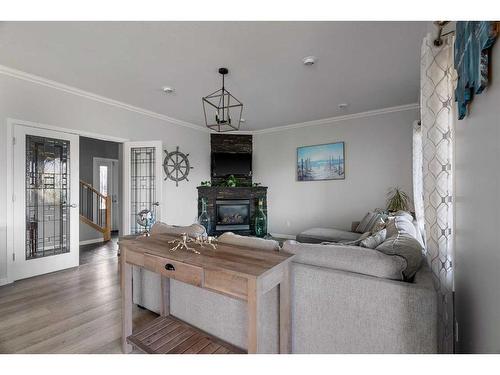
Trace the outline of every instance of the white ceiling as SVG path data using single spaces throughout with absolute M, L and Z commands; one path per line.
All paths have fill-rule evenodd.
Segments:
M 418 102 L 420 45 L 427 26 L 427 22 L 1 22 L 0 27 L 0 64 L 204 127 L 201 97 L 220 88 L 219 66 L 229 67 L 226 85 L 230 92 L 244 103 L 243 117 L 248 121 L 242 125 L 242 130 L 256 130 Z M 318 63 L 308 68 L 302 64 L 302 58 L 310 55 L 318 56 Z M 175 87 L 175 94 L 165 95 L 160 88 L 165 85 Z M 338 109 L 339 103 L 349 103 L 347 110 Z

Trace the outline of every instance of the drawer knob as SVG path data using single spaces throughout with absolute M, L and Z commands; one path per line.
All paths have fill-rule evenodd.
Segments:
M 173 264 L 168 263 L 165 265 L 165 269 L 171 271 L 175 271 L 175 268 Z

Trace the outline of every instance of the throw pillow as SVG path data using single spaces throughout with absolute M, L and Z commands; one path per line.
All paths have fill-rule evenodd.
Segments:
M 368 237 L 360 242 L 360 246 L 372 249 L 374 249 L 385 241 L 387 232 L 386 228 L 381 230 Z
M 376 233 L 380 231 L 386 227 L 386 224 L 384 220 L 380 217 L 379 218 L 379 219 L 375 222 L 370 231 L 372 234 Z
M 388 238 L 381 244 L 374 249 L 388 255 L 399 256 L 405 259 L 407 264 L 406 267 L 402 272 L 404 280 L 411 281 L 421 264 L 423 256 L 423 249 L 419 242 L 415 238 L 408 234 L 403 233 Z
M 381 215 L 379 213 L 373 212 L 368 212 L 357 227 L 355 232 L 362 233 L 369 232 L 375 223 L 377 222 Z
M 416 230 L 412 220 L 406 216 L 397 216 L 389 218 L 389 219 L 386 225 L 387 231 L 387 237 L 391 237 L 400 234 L 404 233 L 416 238 Z
M 411 222 L 413 221 L 413 217 L 409 212 L 400 210 L 391 215 L 391 216 L 395 216 L 404 217 L 409 221 Z

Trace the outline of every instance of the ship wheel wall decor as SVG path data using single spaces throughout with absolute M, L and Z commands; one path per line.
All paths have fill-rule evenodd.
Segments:
M 193 169 L 189 162 L 188 158 L 189 154 L 185 154 L 179 151 L 179 146 L 177 146 L 175 151 L 169 152 L 166 150 L 164 150 L 165 154 L 166 154 L 164 159 L 163 166 L 166 175 L 165 180 L 170 179 L 176 182 L 177 187 L 179 182 L 184 180 L 189 181 L 187 177 L 188 177 L 191 168 Z

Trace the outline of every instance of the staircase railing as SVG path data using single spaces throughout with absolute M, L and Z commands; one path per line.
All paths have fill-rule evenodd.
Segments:
M 80 196 L 80 220 L 94 229 L 102 233 L 104 241 L 109 241 L 111 238 L 111 197 L 102 194 L 91 185 L 83 181 L 80 181 L 79 198 Z

